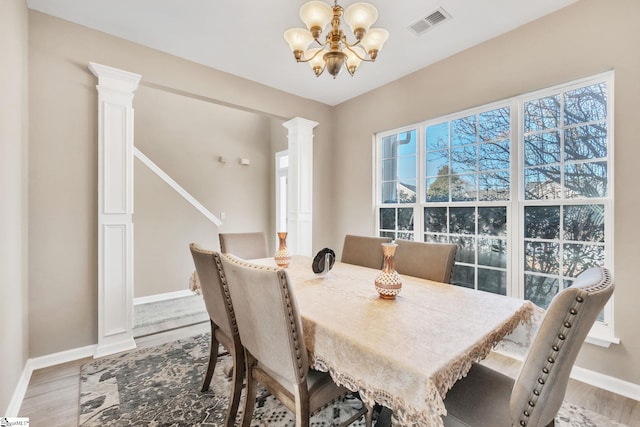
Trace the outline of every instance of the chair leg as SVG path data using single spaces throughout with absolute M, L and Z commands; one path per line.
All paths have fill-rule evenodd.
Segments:
M 246 380 L 246 391 L 243 408 L 242 423 L 242 427 L 250 427 L 256 401 L 257 388 L 255 379 L 253 377 L 253 368 L 257 361 L 246 351 L 244 356 L 246 369 L 245 368 Z
M 310 409 L 309 393 L 307 383 L 303 382 L 302 384 L 295 385 L 294 387 L 295 411 L 296 427 L 309 427 L 311 414 Z
M 358 420 L 364 415 L 365 417 L 365 427 L 372 427 L 372 423 L 374 408 L 367 405 L 363 402 L 361 409 L 339 425 L 339 427 L 346 427 Z
M 368 427 L 372 427 L 373 413 L 374 409 L 373 406 L 371 406 L 365 405 L 367 410 L 367 411 L 365 415 L 365 426 Z
M 210 318 L 211 330 L 211 336 L 210 353 L 208 366 L 203 385 L 201 391 L 204 392 L 208 391 L 217 362 L 218 354 L 218 350 L 219 344 L 215 332 L 216 326 Z
M 230 399 L 225 420 L 225 427 L 233 427 L 235 424 L 235 420 L 239 405 L 243 386 L 243 381 L 245 370 L 244 352 L 242 348 L 232 351 L 233 359 L 233 367 Z

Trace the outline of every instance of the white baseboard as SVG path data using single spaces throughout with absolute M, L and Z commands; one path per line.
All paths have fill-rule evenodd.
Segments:
M 639 401 L 640 401 L 640 385 L 629 382 L 613 377 L 609 376 L 590 370 L 576 366 L 574 366 L 571 373 L 571 378 L 608 391 Z
M 188 289 L 178 291 L 159 294 L 142 297 L 134 298 L 134 306 L 137 305 L 156 302 L 185 297 L 195 295 L 194 292 Z
M 27 369 L 28 361 L 27 361 L 20 377 L 8 406 L 4 415 L 11 418 L 18 417 L 20 408 L 25 395 L 31 377 L 32 369 Z
M 92 345 L 84 347 L 78 348 L 29 359 L 26 362 L 18 383 L 14 392 L 5 416 L 10 417 L 18 417 L 20 408 L 25 396 L 31 376 L 34 370 L 40 369 L 76 360 L 87 357 L 93 357 L 96 345 Z
M 604 390 L 621 395 L 625 397 L 640 401 L 640 385 L 626 381 L 610 376 L 606 375 L 584 368 L 579 367 L 574 365 L 571 372 L 570 377 L 573 379 Z M 493 350 L 494 352 L 523 362 L 523 355 L 501 350 Z

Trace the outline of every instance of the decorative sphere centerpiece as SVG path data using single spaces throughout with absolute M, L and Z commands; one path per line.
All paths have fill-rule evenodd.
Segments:
M 400 292 L 402 285 L 399 274 L 395 270 L 394 261 L 394 257 L 397 246 L 397 243 L 383 243 L 382 247 L 384 259 L 383 269 L 378 274 L 375 279 L 375 287 L 381 298 L 386 299 L 394 299 Z
M 291 256 L 287 248 L 286 242 L 287 232 L 279 232 L 277 233 L 279 240 L 279 247 L 275 254 L 274 258 L 277 265 L 282 268 L 287 268 L 291 260 Z

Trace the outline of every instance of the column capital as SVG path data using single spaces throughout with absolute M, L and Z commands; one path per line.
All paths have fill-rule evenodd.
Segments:
M 137 88 L 141 79 L 141 75 L 92 62 L 89 62 L 89 69 L 98 79 L 97 89 L 100 91 L 104 89 L 128 94 L 132 94 Z
M 282 124 L 290 131 L 298 130 L 307 129 L 311 130 L 316 127 L 320 123 L 310 120 L 299 117 L 296 117 Z

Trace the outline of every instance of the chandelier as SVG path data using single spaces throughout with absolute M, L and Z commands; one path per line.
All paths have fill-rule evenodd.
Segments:
M 373 5 L 362 2 L 352 4 L 344 10 L 335 0 L 333 7 L 322 1 L 309 1 L 300 8 L 299 16 L 306 25 L 308 29 L 294 28 L 285 31 L 284 37 L 291 49 L 297 62 L 307 62 L 316 76 L 320 76 L 326 68 L 335 80 L 344 65 L 352 77 L 362 61 L 374 62 L 378 54 L 389 35 L 387 30 L 380 28 L 369 28 L 378 19 L 378 11 Z M 355 41 L 351 44 L 341 28 L 341 20 L 342 16 L 355 36 Z M 328 23 L 332 23 L 330 28 L 323 43 L 320 37 Z M 308 48 L 314 42 L 318 47 Z

